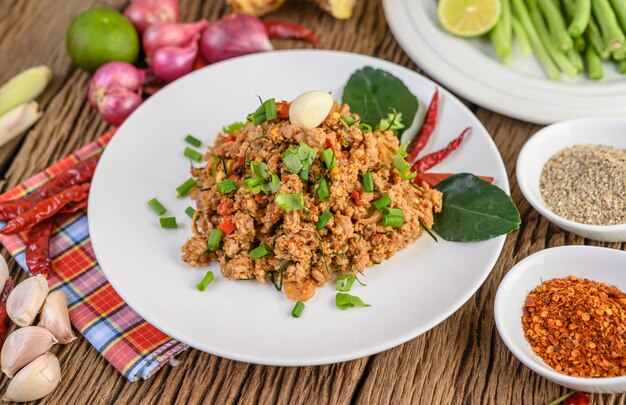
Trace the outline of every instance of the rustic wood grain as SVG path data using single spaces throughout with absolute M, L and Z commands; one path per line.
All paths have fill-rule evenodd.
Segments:
M 493 316 L 493 304 L 497 286 L 508 269 L 528 255 L 548 247 L 570 244 L 589 244 L 624 249 L 624 244 L 606 244 L 589 241 L 563 231 L 542 218 L 523 198 L 514 175 L 515 162 L 522 145 L 540 127 L 499 115 L 466 102 L 491 133 L 504 159 L 511 182 L 512 195 L 522 214 L 522 227 L 508 237 L 499 260 L 483 286 L 459 311 L 431 331 L 401 346 L 367 358 L 329 366 L 296 368 L 264 367 L 227 360 L 191 349 L 179 356 L 180 366 L 164 368 L 148 381 L 130 383 L 105 361 L 84 338 L 55 350 L 62 364 L 63 382 L 43 403 L 104 404 L 140 403 L 291 404 L 433 404 L 437 403 L 540 404 L 548 402 L 567 391 L 533 373 L 512 356 L 497 334 Z M 108 128 L 85 101 L 88 75 L 73 67 L 65 52 L 64 35 L 71 19 L 88 8 L 99 6 L 122 9 L 125 0 L 0 0 L 0 83 L 27 67 L 45 63 L 55 71 L 54 82 L 38 100 L 46 112 L 38 124 L 25 135 L 0 148 L 0 189 L 5 191 L 100 135 Z M 305 0 L 290 0 L 272 18 L 305 24 L 318 34 L 321 48 L 348 51 L 379 57 L 421 71 L 400 48 L 387 27 L 380 2 L 376 0 L 363 0 L 353 18 L 347 21 L 336 21 Z M 181 0 L 181 18 L 187 22 L 201 18 L 213 21 L 228 11 L 221 0 Z M 594 404 L 626 404 L 626 395 L 594 395 Z M 273 41 L 277 49 L 311 47 L 299 41 Z M 18 280 L 26 276 L 11 259 L 11 272 Z M 0 380 L 0 392 L 6 389 L 7 379 Z

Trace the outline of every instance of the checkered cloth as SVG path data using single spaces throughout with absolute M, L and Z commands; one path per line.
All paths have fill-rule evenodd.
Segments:
M 171 338 L 144 320 L 131 308 L 126 304 L 107 281 L 97 262 L 90 241 L 86 213 L 80 213 L 68 217 L 54 229 L 50 247 L 52 258 L 53 273 L 48 280 L 51 290 L 62 289 L 67 294 L 71 322 L 104 357 L 120 372 L 132 382 L 140 378 L 147 379 L 176 355 L 186 349 L 185 345 Z M 23 183 L 0 196 L 0 201 L 9 200 L 23 196 L 35 190 L 49 179 L 89 156 L 104 149 L 115 132 L 111 131 L 86 146 Z M 28 271 L 25 261 L 25 240 L 23 235 L 0 235 L 0 241 L 24 270 Z

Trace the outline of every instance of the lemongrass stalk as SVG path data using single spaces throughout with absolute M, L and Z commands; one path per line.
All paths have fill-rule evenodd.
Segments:
M 604 73 L 600 57 L 592 46 L 588 48 L 585 54 L 585 59 L 587 67 L 587 72 L 589 76 L 592 80 L 599 80 L 604 77 Z
M 624 47 L 626 43 L 626 37 L 622 31 L 618 23 L 617 18 L 608 0 L 593 0 L 592 5 L 592 9 L 605 41 L 609 49 L 612 51 L 618 50 Z
M 41 94 L 53 77 L 52 71 L 46 66 L 42 65 L 36 67 L 30 68 L 18 74 L 3 85 L 0 89 L 0 116 L 12 109 L 24 103 L 34 99 Z
M 541 40 L 533 24 L 525 4 L 523 0 L 512 0 L 513 7 L 517 15 L 522 26 L 527 34 L 532 47 L 538 60 L 551 80 L 560 80 L 560 72 L 559 70 L 550 57 Z
M 574 13 L 570 23 L 568 27 L 568 32 L 573 38 L 577 38 L 581 36 L 584 32 L 588 25 L 591 14 L 591 0 L 576 0 Z
M 622 30 L 626 33 L 626 2 L 623 0 L 611 0 L 611 3 L 614 11 L 621 25 Z
M 546 25 L 542 15 L 538 8 L 531 11 L 530 16 L 539 36 L 539 37 L 550 56 L 556 64 L 568 77 L 573 78 L 578 74 L 577 69 L 571 64 L 566 55 L 557 48 L 550 36 Z
M 533 54 L 532 48 L 527 34 L 518 18 L 514 15 L 512 18 L 512 26 L 513 32 L 518 41 L 520 45 L 521 51 L 523 55 L 529 56 Z
M 30 101 L 11 110 L 0 117 L 0 146 L 17 136 L 33 125 L 41 116 L 42 112 L 39 108 L 38 103 L 34 101 Z
M 565 51 L 572 48 L 574 44 L 572 39 L 567 31 L 564 19 L 560 11 L 552 1 L 553 0 L 538 0 L 538 4 L 544 16 L 550 31 L 558 42 L 559 48 Z
M 578 73 L 580 73 L 584 71 L 584 65 L 582 57 L 579 52 L 574 49 L 571 49 L 566 52 L 566 55 L 571 64 L 575 67 Z

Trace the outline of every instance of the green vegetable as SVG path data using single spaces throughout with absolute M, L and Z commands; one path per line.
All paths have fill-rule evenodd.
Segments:
M 488 33 L 492 42 L 497 56 L 503 60 L 505 64 L 510 64 L 510 59 L 512 47 L 512 20 L 510 0 L 501 0 L 501 16 L 492 30 Z
M 346 310 L 351 308 L 360 307 L 369 307 L 370 305 L 363 302 L 359 297 L 344 293 L 340 292 L 336 294 L 336 306 L 341 310 Z
M 371 203 L 377 210 L 381 210 L 385 207 L 391 203 L 391 198 L 386 194 L 384 194 L 376 200 Z
M 418 220 L 420 225 L 428 234 L 435 242 L 438 242 L 438 240 L 436 236 L 434 234 L 425 224 L 420 217 Z
M 248 178 L 243 180 L 244 189 L 245 188 L 250 189 L 254 189 L 253 188 L 261 185 L 263 181 L 263 179 L 259 177 L 255 177 L 251 178 Z
M 580 37 L 586 29 L 588 25 L 591 15 L 591 0 L 576 0 L 576 6 L 573 15 L 573 17 L 568 27 L 568 33 L 573 37 Z
M 227 126 L 223 126 L 222 128 L 222 132 L 226 134 L 230 134 L 237 130 L 238 130 L 242 129 L 245 125 L 245 123 L 241 122 L 235 122 Z
M 626 42 L 626 38 L 619 25 L 615 14 L 608 0 L 592 0 L 592 9 L 602 33 L 602 35 L 609 49 L 613 51 L 618 50 L 623 48 Z
M 204 292 L 209 284 L 213 281 L 214 277 L 214 275 L 212 271 L 208 271 L 203 279 L 196 287 L 200 292 Z
M 592 80 L 601 80 L 604 76 L 604 71 L 602 66 L 602 62 L 599 56 L 593 47 L 588 47 L 585 54 L 585 58 L 587 67 L 587 71 L 589 76 Z
M 626 74 L 626 59 L 621 61 L 620 60 L 619 67 L 619 73 L 622 74 Z
M 459 241 L 464 242 L 486 240 L 509 232 L 518 228 L 520 224 L 520 215 L 511 198 L 499 188 L 469 173 L 461 173 L 449 177 L 440 182 L 435 188 L 443 193 L 443 205 L 441 213 L 435 213 L 435 222 L 433 228 L 443 239 L 450 241 Z
M 620 23 L 623 31 L 626 32 L 626 3 L 622 0 L 611 0 L 611 3 L 616 16 Z
M 537 0 L 539 7 L 543 13 L 550 31 L 557 42 L 560 50 L 565 51 L 572 48 L 574 44 L 572 39 L 567 31 L 566 25 L 562 13 L 553 0 Z
M 191 207 L 187 207 L 185 210 L 185 213 L 191 218 L 193 218 L 195 214 L 196 210 Z
M 216 250 L 219 246 L 223 232 L 219 229 L 216 228 L 212 229 L 208 239 L 207 246 L 210 251 L 212 251 Z
M 342 115 L 341 119 L 349 126 L 350 126 L 356 122 L 357 120 L 353 118 L 349 117 L 343 117 Z
M 155 198 L 154 198 L 149 201 L 148 200 L 148 205 L 154 210 L 157 215 L 162 215 L 167 211 L 165 207 Z
M 189 135 L 186 136 L 185 141 L 189 144 L 195 147 L 200 147 L 202 143 L 201 140 L 200 140 L 189 134 Z
M 276 203 L 282 208 L 287 211 L 292 211 L 299 210 L 304 208 L 304 201 L 302 193 L 296 193 L 290 194 L 284 193 L 276 195 Z
M 366 123 L 361 123 L 358 128 L 359 128 L 363 133 L 372 132 L 372 126 Z
M 323 201 L 329 198 L 330 197 L 330 193 L 327 182 L 324 178 L 322 178 L 319 183 L 318 191 L 318 195 L 321 201 Z
M 305 182 L 308 175 L 308 171 L 315 158 L 317 155 L 317 151 L 304 143 L 300 143 L 297 147 L 294 145 L 290 146 L 283 155 L 283 161 L 290 172 L 296 174 L 302 171 L 306 172 L 303 179 Z
M 196 180 L 194 178 L 190 178 L 182 184 L 177 188 L 176 189 L 179 198 L 180 198 L 184 197 L 190 193 L 190 192 L 197 184 Z
M 530 15 L 541 41 L 551 57 L 557 65 L 567 76 L 572 78 L 576 76 L 578 72 L 565 55 L 560 49 L 558 49 L 551 36 L 539 9 L 537 8 L 532 10 Z
M 176 219 L 175 217 L 161 217 L 160 219 L 159 217 L 161 227 L 166 229 L 171 228 L 177 228 L 177 224 Z
M 382 224 L 384 226 L 388 226 L 396 228 L 400 228 L 404 223 L 404 215 L 402 210 L 397 208 L 392 208 L 386 207 L 381 211 L 383 211 Z
M 188 147 L 186 147 L 184 151 L 184 156 L 195 162 L 201 162 L 203 157 L 201 153 Z
M 364 192 L 373 192 L 374 190 L 374 185 L 373 176 L 371 172 L 369 172 L 364 174 L 362 179 L 363 181 L 363 188 Z
M 261 106 L 253 113 L 248 116 L 248 120 L 254 125 L 259 125 L 264 122 L 272 120 L 277 118 L 277 115 L 275 103 L 275 99 L 272 98 L 262 102 Z
M 228 194 L 232 192 L 237 190 L 238 187 L 236 182 L 234 180 L 229 178 L 219 182 L 216 184 L 218 192 L 222 195 Z
M 292 317 L 297 318 L 299 318 L 301 315 L 305 307 L 305 305 L 303 302 L 299 301 L 294 305 L 294 306 L 291 313 Z
M 250 257 L 254 260 L 257 260 L 267 255 L 272 252 L 271 248 L 266 244 L 264 243 L 249 252 Z
M 257 177 L 264 179 L 268 179 L 269 175 L 267 171 L 267 164 L 263 162 L 250 161 L 250 165 L 251 171 L 254 176 Z
M 397 113 L 394 108 L 394 113 L 389 113 L 386 118 L 381 119 L 381 120 L 376 127 L 376 131 L 384 131 L 389 130 L 393 131 L 394 135 L 398 136 L 399 132 L 404 130 L 405 127 L 402 121 L 402 113 L 398 112 Z
M 322 153 L 322 158 L 327 168 L 330 169 L 337 166 L 337 163 L 334 152 L 332 149 L 325 149 Z
M 342 102 L 350 105 L 352 111 L 359 114 L 363 122 L 371 125 L 375 125 L 385 118 L 390 111 L 395 108 L 402 116 L 404 124 L 407 128 L 412 124 L 418 109 L 418 100 L 400 79 L 382 70 L 367 66 L 353 73 L 344 88 Z M 404 129 L 398 129 L 398 138 L 402 135 Z
M 332 217 L 332 213 L 331 213 L 327 210 L 320 215 L 320 216 L 316 224 L 316 228 L 319 230 L 323 229 L 326 224 L 327 224 Z
M 513 31 L 520 45 L 521 50 L 523 55 L 528 56 L 532 55 L 533 53 L 529 38 L 521 23 L 517 17 L 513 15 L 512 20 L 512 25 Z
M 348 292 L 350 291 L 352 286 L 356 280 L 356 277 L 352 274 L 345 274 L 337 277 L 336 286 L 336 290 L 342 292 Z
M 398 171 L 401 175 L 402 179 L 406 180 L 414 178 L 418 173 L 410 171 L 412 165 L 405 160 L 407 144 L 403 144 L 396 152 L 392 160 L 393 165 Z

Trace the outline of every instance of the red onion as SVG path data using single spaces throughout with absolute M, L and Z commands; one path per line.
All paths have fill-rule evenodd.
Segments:
M 162 22 L 174 22 L 178 21 L 178 0 L 133 0 L 129 6 L 125 10 L 124 14 L 141 34 L 151 25 Z
M 189 73 L 193 70 L 196 57 L 198 53 L 198 42 L 199 34 L 195 35 L 187 46 L 182 48 L 170 46 L 162 47 L 156 50 L 152 56 L 151 61 L 152 70 L 157 78 L 169 82 L 173 81 Z
M 266 29 L 261 21 L 257 18 L 253 16 L 244 14 L 230 14 L 207 28 L 204 32 L 201 39 L 201 51 L 203 56 L 207 62 L 212 63 L 238 56 L 259 52 L 273 50 Z
M 209 25 L 204 19 L 195 23 L 160 23 L 152 25 L 143 33 L 143 48 L 150 59 L 156 49 L 168 46 L 175 47 L 180 47 L 189 43 L 191 39 L 205 29 Z
M 116 126 L 121 124 L 129 114 L 140 105 L 142 101 L 141 95 L 142 87 L 146 73 L 130 64 L 123 62 L 110 62 L 100 67 L 95 73 L 91 80 L 88 91 L 88 99 L 90 104 L 98 110 L 106 121 Z

